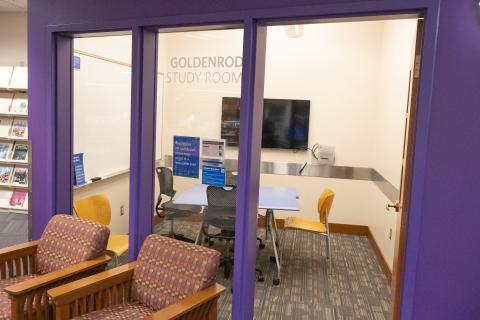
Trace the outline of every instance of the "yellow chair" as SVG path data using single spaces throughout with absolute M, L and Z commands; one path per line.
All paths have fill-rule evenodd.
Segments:
M 319 221 L 306 219 L 295 217 L 288 217 L 285 222 L 285 230 L 300 230 L 308 232 L 312 232 L 326 237 L 327 245 L 327 258 L 329 261 L 329 265 L 331 269 L 331 248 L 329 227 L 328 222 L 328 218 L 335 194 L 330 188 L 325 188 L 319 198 L 317 206 L 317 210 L 319 215 Z
M 94 195 L 83 199 L 75 200 L 74 203 L 74 209 L 78 217 L 87 220 L 93 221 L 106 226 L 110 225 L 111 219 L 111 209 L 110 202 L 107 195 L 102 194 Z M 115 265 L 118 265 L 118 257 L 125 253 L 128 249 L 129 243 L 128 235 L 111 234 L 109 238 L 106 250 L 114 256 L 115 260 Z

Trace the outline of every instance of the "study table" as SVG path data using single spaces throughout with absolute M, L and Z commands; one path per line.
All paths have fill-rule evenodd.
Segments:
M 274 286 L 280 284 L 280 273 L 281 269 L 277 247 L 279 238 L 274 213 L 275 210 L 291 211 L 299 211 L 298 196 L 297 189 L 290 187 L 273 187 L 261 186 L 259 190 L 259 201 L 258 208 L 266 210 L 265 221 L 265 227 L 266 231 L 265 236 L 265 240 L 267 240 L 269 235 L 271 236 L 274 253 L 275 262 L 277 267 L 277 278 L 273 279 Z M 193 205 L 204 206 L 208 206 L 207 193 L 207 185 L 200 184 L 196 184 L 189 189 L 181 193 L 174 201 L 175 204 Z

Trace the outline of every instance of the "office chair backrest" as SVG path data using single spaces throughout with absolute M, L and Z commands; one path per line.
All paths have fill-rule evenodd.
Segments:
M 156 168 L 157 176 L 159 181 L 160 189 L 160 194 L 163 194 L 168 196 L 171 198 L 173 198 L 176 192 L 173 188 L 173 174 L 171 169 L 166 167 L 158 167 Z
M 109 200 L 107 195 L 103 194 L 98 194 L 83 199 L 75 200 L 74 203 L 74 209 L 78 217 L 85 220 L 93 221 L 106 226 L 110 224 L 111 218 L 111 208 Z
M 235 210 L 236 206 L 237 187 L 235 186 L 218 187 L 214 186 L 207 186 L 207 195 L 208 209 L 210 210 L 213 208 L 231 209 Z
M 327 188 L 325 188 L 320 196 L 319 200 L 318 201 L 318 213 L 320 217 L 320 222 L 322 223 L 326 223 L 327 218 L 330 212 L 331 206 L 332 206 L 335 194 L 331 189 Z

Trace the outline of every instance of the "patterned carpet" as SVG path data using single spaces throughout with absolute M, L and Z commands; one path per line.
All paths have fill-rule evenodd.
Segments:
M 274 254 L 269 241 L 266 248 L 257 252 L 257 267 L 264 271 L 265 283 L 257 282 L 255 298 L 255 319 L 268 320 L 282 320 L 287 319 L 304 320 L 342 320 L 359 319 L 388 320 L 390 312 L 390 287 L 367 237 L 359 236 L 334 234 L 332 244 L 333 268 L 331 274 L 327 274 L 327 263 L 325 257 L 325 240 L 313 234 L 290 231 L 287 236 L 287 245 L 283 254 L 282 273 L 282 283 L 278 286 L 272 286 L 272 279 L 275 274 L 275 264 L 270 262 L 269 257 Z M 228 289 L 220 298 L 218 313 L 219 319 L 231 319 L 231 293 Z M 175 224 L 175 230 L 194 240 L 199 228 L 199 223 L 178 221 Z M 232 282 L 223 278 L 223 271 L 220 269 L 217 281 L 229 289 Z M 156 233 L 166 232 L 169 224 L 163 223 L 156 227 Z M 224 253 L 223 244 L 216 242 L 214 247 Z M 263 238 L 264 229 L 259 229 L 259 235 Z
M 283 254 L 282 273 L 282 283 L 278 286 L 272 286 L 272 279 L 275 273 L 275 265 L 268 260 L 273 251 L 269 242 L 264 250 L 258 250 L 257 266 L 264 272 L 265 282 L 257 282 L 255 300 L 255 320 L 285 320 L 289 319 L 302 320 L 353 320 L 360 319 L 385 320 L 389 319 L 390 297 L 390 288 L 367 237 L 338 234 L 332 235 L 333 263 L 332 273 L 328 275 L 325 257 L 325 240 L 312 234 L 300 232 L 288 232 L 287 245 Z M 27 215 L 0 214 L 0 248 L 27 241 Z M 218 312 L 218 319 L 231 319 L 231 293 L 228 289 L 220 298 Z M 194 239 L 199 227 L 197 222 L 176 221 L 174 230 Z M 223 279 L 223 270 L 219 270 L 217 281 L 230 289 L 231 281 Z M 165 222 L 156 226 L 155 233 L 163 233 L 169 228 Z M 223 244 L 217 241 L 213 247 L 223 251 Z M 260 229 L 258 234 L 263 238 L 264 229 Z M 125 256 L 120 259 L 121 264 L 127 260 Z

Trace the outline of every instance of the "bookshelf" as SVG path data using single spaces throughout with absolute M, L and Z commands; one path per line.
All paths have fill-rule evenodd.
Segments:
M 31 147 L 28 137 L 28 110 L 27 67 L 0 66 L 0 214 L 5 213 L 16 213 L 29 214 L 29 200 L 31 180 L 30 174 L 31 170 Z

